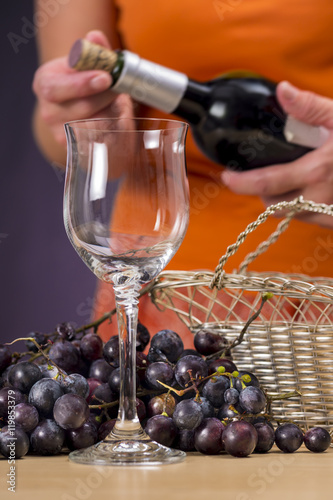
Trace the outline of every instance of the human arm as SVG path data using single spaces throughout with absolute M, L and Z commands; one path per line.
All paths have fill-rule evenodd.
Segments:
M 290 163 L 275 165 L 242 173 L 226 171 L 222 174 L 223 182 L 233 191 L 240 194 L 255 195 L 260 197 L 266 206 L 285 200 L 291 200 L 296 197 L 302 195 L 304 199 L 320 203 L 333 204 L 333 100 L 318 95 L 313 93 L 297 89 L 286 82 L 281 82 L 277 88 L 277 96 L 285 112 L 306 123 L 313 125 L 326 127 L 331 132 L 326 142 L 319 148 Z M 301 215 L 302 220 L 311 223 L 315 223 L 325 227 L 333 227 L 332 217 L 310 213 Z
M 109 39 L 114 47 L 121 45 L 115 30 L 115 18 L 116 12 L 111 0 L 99 0 L 95 2 L 88 0 L 72 0 L 64 5 L 60 5 L 58 12 L 54 15 L 49 17 L 46 25 L 38 29 L 37 43 L 40 66 L 36 71 L 33 83 L 33 87 L 37 100 L 33 120 L 33 127 L 35 139 L 44 155 L 51 161 L 64 165 L 66 157 L 66 143 L 63 124 L 68 121 L 80 119 L 126 115 L 131 112 L 131 104 L 128 96 L 117 96 L 108 90 L 111 84 L 111 76 L 104 71 L 88 71 L 79 73 L 68 67 L 67 55 L 71 46 L 76 39 L 85 37 L 95 43 L 109 47 Z M 35 12 L 43 11 L 44 0 L 35 0 Z

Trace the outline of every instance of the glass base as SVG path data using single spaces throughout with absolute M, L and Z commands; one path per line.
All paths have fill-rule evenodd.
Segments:
M 69 454 L 69 459 L 74 462 L 79 464 L 96 465 L 100 466 L 107 465 L 115 466 L 122 465 L 126 466 L 131 465 L 137 466 L 148 465 L 158 465 L 176 463 L 184 460 L 187 454 L 180 450 L 169 448 L 151 440 L 143 431 L 138 439 L 119 439 L 111 433 L 105 440 L 85 449 L 75 450 Z

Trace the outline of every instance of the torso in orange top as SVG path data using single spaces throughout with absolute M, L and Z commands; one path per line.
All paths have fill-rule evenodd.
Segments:
M 333 3 L 329 0 L 250 0 L 115 0 L 119 11 L 117 27 L 124 48 L 134 52 L 147 59 L 185 73 L 191 78 L 204 81 L 231 70 L 244 69 L 256 72 L 276 81 L 286 79 L 300 87 L 333 97 Z M 222 185 L 219 178 L 220 168 L 202 156 L 189 134 L 187 141 L 187 160 L 191 193 L 191 206 L 190 225 L 182 246 L 169 265 L 169 269 L 214 269 L 219 258 L 230 244 L 234 243 L 239 233 L 264 210 L 261 201 L 254 197 L 235 195 Z M 316 275 L 331 276 L 333 272 L 331 257 L 333 253 L 333 235 L 331 231 L 293 220 L 292 226 L 266 254 L 257 259 L 251 266 L 251 270 L 293 272 Z M 235 269 L 247 253 L 252 250 L 276 228 L 276 220 L 270 220 L 263 227 L 248 238 L 227 267 L 227 271 Z M 166 116 L 155 110 L 145 110 L 148 116 Z M 97 315 L 107 308 L 103 305 L 97 309 Z

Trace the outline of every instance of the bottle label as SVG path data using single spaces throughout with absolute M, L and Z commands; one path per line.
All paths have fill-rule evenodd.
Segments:
M 137 55 L 128 51 L 123 51 L 124 57 L 124 66 L 120 76 L 116 83 L 112 88 L 115 92 L 128 94 L 135 100 L 167 113 L 172 113 L 178 106 L 184 94 L 188 84 L 188 77 L 184 74 L 164 67 L 141 58 Z
M 300 121 L 288 115 L 284 129 L 284 135 L 287 141 L 298 145 L 316 149 L 323 145 L 329 137 L 330 133 L 325 127 L 319 126 L 313 126 Z

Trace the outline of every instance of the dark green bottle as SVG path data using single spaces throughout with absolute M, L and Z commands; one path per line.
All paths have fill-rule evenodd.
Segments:
M 112 51 L 79 39 L 73 46 L 69 58 L 70 66 L 79 70 L 92 69 L 103 69 L 110 72 L 113 78 L 112 90 L 118 93 L 127 93 L 135 100 L 165 112 L 174 114 L 189 122 L 193 136 L 200 150 L 211 160 L 228 168 L 242 171 L 275 164 L 290 162 L 310 151 L 316 146 L 317 129 L 293 120 L 293 126 L 297 129 L 295 135 L 292 129 L 288 132 L 290 137 L 296 136 L 298 144 L 286 140 L 286 125 L 287 117 L 278 102 L 275 94 L 276 84 L 260 76 L 244 72 L 231 73 L 204 83 L 192 80 L 184 74 L 143 59 L 130 51 Z M 313 145 L 311 140 L 312 136 L 316 136 Z M 305 138 L 301 136 L 305 126 Z

